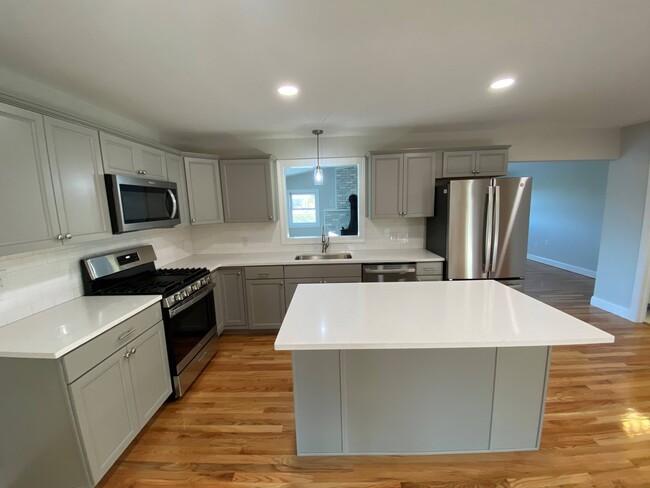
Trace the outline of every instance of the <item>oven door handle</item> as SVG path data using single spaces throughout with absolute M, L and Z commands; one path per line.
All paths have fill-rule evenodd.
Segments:
M 173 317 L 184 310 L 193 305 L 200 300 L 210 293 L 211 293 L 215 286 L 215 283 L 210 283 L 199 291 L 197 292 L 188 299 L 169 309 L 169 318 Z

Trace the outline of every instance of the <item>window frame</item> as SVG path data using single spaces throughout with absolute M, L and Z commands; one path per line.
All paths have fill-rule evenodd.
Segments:
M 291 209 L 288 216 L 288 222 L 289 228 L 312 227 L 321 227 L 319 207 L 319 192 L 318 188 L 313 190 L 287 190 L 286 192 L 287 204 L 290 205 Z M 312 210 L 310 209 L 294 208 L 292 202 L 291 194 L 301 195 L 314 194 L 315 206 L 314 208 L 316 217 L 316 222 L 312 223 L 306 222 L 293 222 L 293 210 Z
M 330 236 L 331 244 L 360 243 L 365 242 L 366 198 L 366 161 L 365 157 L 354 156 L 352 157 L 320 158 L 320 164 L 324 167 L 339 167 L 356 165 L 358 172 L 358 236 Z M 295 245 L 320 244 L 321 240 L 320 236 L 316 237 L 289 237 L 290 224 L 287 201 L 288 194 L 283 169 L 293 167 L 316 167 L 316 159 L 277 159 L 277 179 L 279 192 L 279 222 L 281 226 L 281 244 Z

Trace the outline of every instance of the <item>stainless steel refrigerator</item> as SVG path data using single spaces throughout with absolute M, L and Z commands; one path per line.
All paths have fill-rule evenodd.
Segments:
M 531 177 L 515 178 L 502 178 L 459 180 L 450 180 L 436 186 L 434 216 L 427 219 L 427 249 L 445 258 L 444 280 L 479 279 L 521 280 L 525 275 L 532 181 Z

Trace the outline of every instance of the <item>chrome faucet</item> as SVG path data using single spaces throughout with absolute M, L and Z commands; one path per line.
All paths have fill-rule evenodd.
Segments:
M 325 232 L 325 226 L 322 226 L 321 243 L 321 253 L 326 253 L 330 245 L 330 239 L 329 235 L 326 239 Z

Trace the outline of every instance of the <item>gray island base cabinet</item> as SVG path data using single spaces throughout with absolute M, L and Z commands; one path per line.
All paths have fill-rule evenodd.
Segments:
M 543 346 L 528 347 L 394 350 L 390 349 L 364 350 L 301 350 L 292 352 L 297 447 L 298 455 L 416 454 L 537 450 L 539 446 L 551 347 Z
M 58 359 L 0 358 L 0 387 L 3 393 L 0 429 L 3 439 L 0 445 L 0 488 L 89 488 L 95 486 L 171 393 L 171 383 L 160 304 L 156 303 Z

